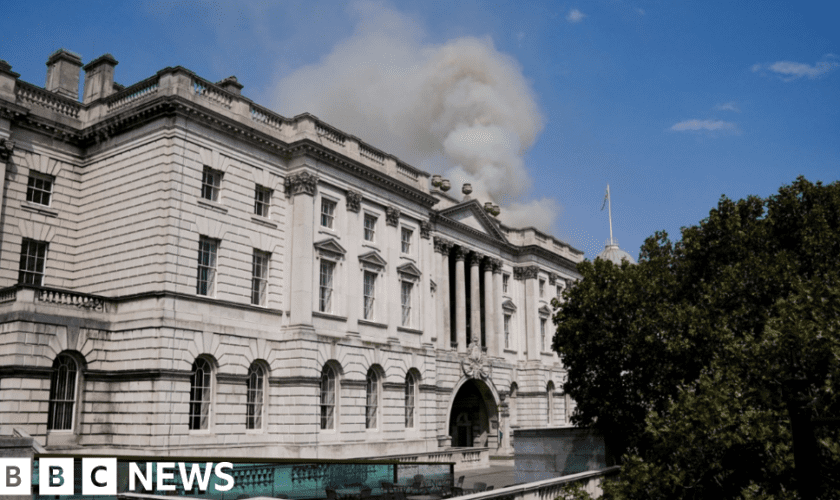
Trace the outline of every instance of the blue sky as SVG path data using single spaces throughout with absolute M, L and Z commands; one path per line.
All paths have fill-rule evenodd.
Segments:
M 594 258 L 609 236 L 606 212 L 600 210 L 607 182 L 612 188 L 614 237 L 635 257 L 645 238 L 660 229 L 679 239 L 679 228 L 702 220 L 723 194 L 735 200 L 751 194 L 768 196 L 800 175 L 827 183 L 840 179 L 840 7 L 839 2 L 694 2 L 674 1 L 480 2 L 359 2 L 348 4 L 311 1 L 297 2 L 18 2 L 5 4 L 0 26 L 0 54 L 24 80 L 43 86 L 48 55 L 60 46 L 81 54 L 85 63 L 108 51 L 119 60 L 115 80 L 128 86 L 167 66 L 182 65 L 215 82 L 233 74 L 246 86 L 242 93 L 288 117 L 306 110 L 428 171 L 449 170 L 455 180 L 473 175 L 458 162 L 494 162 L 469 149 L 480 131 L 498 139 L 499 156 L 511 155 L 500 168 L 508 177 L 488 181 L 487 190 L 512 214 L 518 210 Z M 492 80 L 489 108 L 473 111 L 471 101 L 451 108 L 466 115 L 441 132 L 441 115 L 425 116 L 438 92 L 457 97 L 463 82 L 441 86 L 438 71 L 451 61 L 471 79 L 478 73 Z M 483 127 L 455 145 L 468 120 Z

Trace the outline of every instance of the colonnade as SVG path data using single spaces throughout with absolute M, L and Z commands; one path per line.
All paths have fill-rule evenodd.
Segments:
M 438 292 L 436 296 L 438 347 L 445 350 L 456 348 L 459 353 L 465 353 L 469 345 L 475 343 L 486 349 L 489 356 L 501 356 L 503 345 L 502 337 L 503 333 L 501 261 L 439 237 L 434 237 L 434 246 L 437 256 L 435 260 L 435 273 L 439 281 Z M 467 293 L 467 266 L 469 266 L 469 297 Z M 481 275 L 482 271 L 484 284 L 483 297 L 481 291 Z M 450 273 L 451 259 L 454 259 L 454 273 Z M 450 282 L 450 274 L 453 274 L 455 283 Z M 482 341 L 482 327 L 483 325 L 485 346 Z M 453 327 L 455 335 L 454 343 L 452 339 Z M 482 299 L 484 303 L 483 314 L 481 308 Z

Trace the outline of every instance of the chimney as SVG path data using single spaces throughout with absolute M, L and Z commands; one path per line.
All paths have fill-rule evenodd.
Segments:
M 82 61 L 79 55 L 64 49 L 59 49 L 50 56 L 46 64 L 48 68 L 45 88 L 48 91 L 54 92 L 77 101 L 79 97 L 78 92 L 80 74 L 80 70 L 82 66 Z
M 114 71 L 118 61 L 110 54 L 105 54 L 84 66 L 85 76 L 83 98 L 83 102 L 86 104 L 108 96 L 115 92 L 114 85 Z
M 230 76 L 215 84 L 219 86 L 223 89 L 233 94 L 237 95 L 241 95 L 241 90 L 245 86 L 238 82 L 236 76 Z

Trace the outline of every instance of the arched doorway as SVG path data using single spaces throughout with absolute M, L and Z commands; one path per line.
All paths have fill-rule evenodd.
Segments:
M 498 442 L 498 410 L 492 391 L 485 382 L 475 379 L 468 379 L 458 390 L 451 405 L 449 421 L 449 433 L 453 447 L 482 447 L 495 446 Z

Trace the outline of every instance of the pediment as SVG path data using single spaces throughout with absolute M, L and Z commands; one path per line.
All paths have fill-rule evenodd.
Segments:
M 346 250 L 333 238 L 330 238 L 314 243 L 314 246 L 316 250 L 322 253 L 332 254 L 338 256 L 343 256 L 346 254 Z
M 397 272 L 412 277 L 419 278 L 423 275 L 417 266 L 410 262 L 397 267 Z
M 509 298 L 502 303 L 502 308 L 507 311 L 514 312 L 516 312 L 517 308 L 513 302 Z
M 540 310 L 538 311 L 540 315 L 551 315 L 552 311 L 548 306 L 544 305 L 538 309 Z
M 387 267 L 387 262 L 380 256 L 378 252 L 374 251 L 369 252 L 359 256 L 359 261 L 364 264 L 371 266 L 382 268 Z
M 470 200 L 438 212 L 438 216 L 457 222 L 497 240 L 507 243 L 507 239 L 500 229 L 496 220 L 486 212 L 480 203 L 476 200 Z

